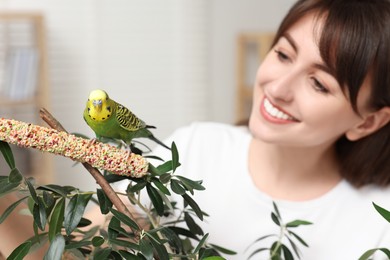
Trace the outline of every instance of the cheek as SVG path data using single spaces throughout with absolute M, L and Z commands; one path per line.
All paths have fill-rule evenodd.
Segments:
M 342 104 L 335 102 L 314 102 L 312 103 L 306 102 L 305 107 L 301 107 L 300 111 L 301 111 L 305 123 L 310 126 L 319 126 L 323 128 L 323 130 L 334 130 L 341 133 L 346 131 L 360 122 L 360 116 L 356 115 L 348 103 Z

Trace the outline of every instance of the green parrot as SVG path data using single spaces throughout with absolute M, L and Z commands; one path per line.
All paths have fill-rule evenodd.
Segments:
M 86 122 L 95 133 L 97 139 L 101 140 L 102 137 L 121 140 L 130 147 L 132 146 L 131 142 L 133 138 L 148 138 L 168 149 L 171 149 L 155 137 L 149 129 L 155 127 L 147 125 L 127 108 L 111 99 L 105 91 L 99 89 L 91 91 L 83 114 L 84 119 Z

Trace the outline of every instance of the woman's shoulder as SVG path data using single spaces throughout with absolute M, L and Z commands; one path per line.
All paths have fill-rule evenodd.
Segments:
M 382 187 L 376 186 L 378 185 L 367 185 L 360 189 L 359 190 L 360 194 L 370 201 L 385 208 L 390 211 L 390 186 Z
M 186 155 L 203 154 L 214 154 L 231 153 L 231 151 L 246 151 L 250 142 L 251 136 L 247 127 L 243 126 L 237 126 L 223 123 L 213 122 L 195 122 L 177 129 L 168 139 L 166 143 L 168 144 L 174 142 L 181 153 Z

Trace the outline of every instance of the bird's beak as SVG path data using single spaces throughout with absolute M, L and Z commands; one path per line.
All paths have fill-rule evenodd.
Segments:
M 94 107 L 99 113 L 102 109 L 102 100 L 98 99 L 100 100 L 93 100 L 92 104 L 93 104 Z

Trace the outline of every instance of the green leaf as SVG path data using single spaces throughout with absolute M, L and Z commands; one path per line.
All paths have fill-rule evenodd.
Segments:
M 90 194 L 77 194 L 72 197 L 67 206 L 65 212 L 64 226 L 67 235 L 70 235 L 73 231 L 78 225 L 84 213 L 86 207 L 92 195 Z
M 169 241 L 172 246 L 177 250 L 175 251 L 180 251 L 182 247 L 181 239 L 179 237 L 172 229 L 166 227 L 162 227 L 161 232 Z M 150 230 L 149 234 L 151 232 Z
M 142 260 L 145 259 L 141 256 L 138 256 L 131 253 L 127 251 L 123 250 L 120 250 L 118 251 L 119 253 L 124 259 L 129 260 Z
M 94 255 L 93 259 L 96 260 L 105 260 L 110 259 L 107 257 L 111 254 L 112 250 L 111 248 L 104 248 L 99 250 L 94 254 Z
M 187 229 L 185 229 L 180 227 L 172 226 L 167 227 L 172 230 L 175 234 L 184 236 L 194 239 L 198 239 L 196 235 L 191 232 Z
M 172 179 L 170 184 L 172 191 L 179 195 L 183 195 L 187 192 L 186 191 L 182 186 L 179 181 L 178 181 L 174 179 Z
M 179 154 L 175 143 L 173 141 L 171 146 L 172 160 L 172 171 L 175 172 L 176 168 L 180 166 L 179 159 Z
M 59 234 L 53 239 L 53 240 L 51 243 L 49 248 L 45 256 L 44 255 L 44 260 L 61 260 L 65 247 L 65 240 L 63 236 Z
M 373 202 L 373 204 L 378 213 L 389 222 L 390 222 L 390 212 L 387 210 L 379 206 Z
M 19 185 L 19 183 L 11 183 L 8 181 L 8 177 L 5 178 L 0 180 L 0 197 L 15 190 Z
M 282 251 L 284 256 L 284 260 L 294 260 L 294 258 L 291 252 L 288 247 L 283 244 L 282 245 Z
M 148 195 L 159 216 L 163 216 L 164 212 L 164 206 L 163 201 L 160 195 L 156 189 L 149 184 L 146 187 Z
M 298 257 L 299 259 L 300 255 L 299 248 L 297 246 L 290 238 L 291 237 L 286 236 L 288 240 L 291 245 L 292 249 L 293 247 L 294 252 Z
M 275 236 L 275 237 L 278 235 L 274 234 L 268 234 L 270 235 L 265 235 L 257 239 L 252 243 L 251 242 L 250 246 L 256 243 L 269 237 Z
M 108 214 L 113 204 L 109 198 L 106 195 L 102 189 L 97 189 L 97 195 L 99 203 L 100 210 L 103 215 Z
M 263 251 L 267 251 L 271 249 L 268 248 L 259 248 L 257 249 L 250 254 L 248 258 L 249 259 L 253 257 L 255 255 L 262 252 Z
M 4 158 L 8 165 L 9 165 L 10 169 L 14 169 L 16 166 L 15 167 L 15 162 L 13 154 L 11 148 L 9 144 L 3 141 L 0 141 L 0 150 L 3 155 Z
M 176 176 L 182 183 L 191 193 L 192 194 L 194 194 L 193 190 L 205 190 L 205 187 L 200 184 L 202 182 L 200 181 L 194 181 L 189 179 L 182 176 Z
M 272 245 L 270 249 L 270 252 L 271 260 L 280 260 L 282 259 L 281 255 L 282 249 L 281 244 L 280 246 L 279 241 L 275 241 Z
M 170 159 L 170 161 L 167 161 L 160 165 L 156 168 L 159 174 L 157 175 L 161 175 L 169 172 L 172 171 L 173 167 L 173 163 Z
M 111 207 L 111 211 L 114 216 L 118 218 L 121 222 L 135 230 L 139 231 L 140 229 L 136 222 L 124 214 L 112 208 Z
M 187 194 L 183 194 L 182 196 L 186 202 L 194 211 L 201 221 L 202 219 L 203 221 L 203 213 L 197 203 Z
M 51 191 L 55 194 L 64 197 L 66 197 L 68 192 L 67 193 L 67 189 L 58 185 L 50 184 L 48 185 L 39 186 L 37 189 L 40 190 L 47 190 Z
M 148 172 L 151 173 L 152 176 L 158 176 L 163 174 L 166 173 L 166 172 L 162 170 L 157 167 L 154 166 L 150 163 L 149 162 L 148 168 Z
M 0 217 L 0 224 L 4 222 L 4 221 L 10 214 L 21 202 L 27 198 L 27 197 L 28 196 L 24 197 L 15 202 L 8 207 Z
M 168 209 L 172 211 L 172 213 L 174 209 L 172 204 L 168 197 L 163 193 L 159 190 L 157 190 L 157 191 Z
M 206 242 L 209 235 L 210 234 L 206 233 L 199 242 L 197 246 L 194 250 L 193 253 L 196 254 L 197 254 L 202 247 L 203 247 Z
M 23 177 L 19 170 L 17 168 L 13 168 L 10 173 L 8 179 L 9 183 L 15 183 L 20 184 L 23 179 Z
M 196 223 L 192 217 L 191 217 L 189 213 L 185 212 L 184 215 L 184 219 L 187 225 L 191 232 L 197 235 L 204 235 L 204 233 L 200 226 L 196 224 Z
M 148 260 L 153 260 L 153 248 L 149 241 L 143 239 L 139 241 L 140 249 L 140 250 L 144 257 Z
M 209 256 L 211 257 L 202 258 L 202 260 L 226 260 L 226 259 L 220 256 Z
M 110 254 L 109 257 L 109 259 L 116 260 L 123 260 L 122 256 L 116 251 L 113 250 Z
M 83 247 L 89 246 L 93 243 L 91 241 L 83 240 L 82 241 L 78 241 L 74 242 L 73 241 L 65 246 L 66 251 L 67 250 L 72 249 L 82 248 Z
M 120 220 L 118 218 L 114 216 L 115 217 L 112 217 L 109 223 L 107 232 L 108 234 L 108 238 L 109 240 L 117 238 L 120 232 L 118 231 L 124 229 L 121 226 Z
M 276 225 L 280 226 L 280 222 L 277 216 L 273 211 L 271 214 L 271 218 Z
M 56 204 L 50 219 L 49 228 L 49 240 L 52 241 L 58 235 L 56 234 L 60 234 L 64 219 L 65 202 L 65 198 L 61 197 Z
M 43 191 L 43 201 L 45 205 L 46 208 L 50 208 L 55 202 L 54 196 L 48 192 L 47 191 Z
M 33 185 L 28 178 L 27 180 L 26 178 L 25 182 L 27 185 L 31 195 L 31 197 L 37 205 L 39 203 L 37 195 L 35 189 Z
M 219 252 L 224 253 L 222 254 L 235 255 L 238 253 L 234 251 L 220 246 L 213 244 L 209 244 L 209 246 L 210 246 Z
M 169 255 L 165 247 L 161 242 L 156 240 L 153 236 L 148 233 L 145 234 L 150 238 L 150 241 L 155 250 L 157 254 L 161 260 L 169 260 Z
M 281 215 L 278 208 L 277 204 L 273 201 L 273 205 L 276 216 L 281 220 Z
M 390 250 L 386 248 L 379 248 L 379 250 L 386 254 L 386 255 L 390 260 Z
M 124 240 L 118 239 L 111 239 L 109 240 L 111 244 L 113 244 L 123 247 L 128 248 L 126 249 L 140 250 L 140 247 L 136 244 L 132 242 Z
M 118 182 L 129 178 L 126 176 L 122 176 L 114 174 L 107 174 L 109 175 L 105 175 L 104 177 L 108 183 L 113 183 Z
M 92 224 L 92 221 L 88 219 L 82 217 L 78 225 L 77 226 L 78 228 L 83 227 L 84 227 L 88 226 Z
M 291 231 L 289 231 L 289 234 L 293 235 L 301 244 L 307 247 L 308 247 L 308 244 L 299 236 L 295 233 Z
M 302 220 L 296 220 L 292 221 L 286 224 L 286 227 L 291 227 L 289 228 L 297 227 L 301 225 L 312 225 L 313 223 L 308 221 Z
M 139 182 L 134 185 L 129 184 L 127 189 L 127 193 L 135 193 L 140 191 L 141 190 L 148 184 L 147 181 L 143 180 Z
M 99 247 L 104 244 L 105 240 L 102 236 L 96 236 L 94 237 L 93 237 L 92 241 L 92 245 L 95 247 Z
M 39 197 L 38 200 L 38 204 L 34 204 L 33 211 L 33 215 L 34 221 L 38 228 L 44 231 L 47 222 L 47 218 L 46 209 L 43 202 Z
M 13 250 L 13 251 L 7 258 L 7 260 L 23 260 L 26 255 L 28 254 L 30 249 L 32 245 L 32 242 L 30 241 L 26 241 Z
M 159 179 L 161 183 L 165 184 L 169 182 L 171 180 L 172 176 L 170 173 L 165 173 L 161 175 L 160 175 Z
M 132 233 L 128 233 L 125 229 L 121 227 L 121 222 L 115 217 L 113 217 L 110 222 L 109 224 L 108 235 L 109 239 L 115 239 L 120 235 L 130 238 L 134 238 L 134 236 Z
M 153 178 L 152 181 L 155 186 L 162 192 L 167 195 L 171 195 L 170 191 L 167 188 L 159 179 Z

